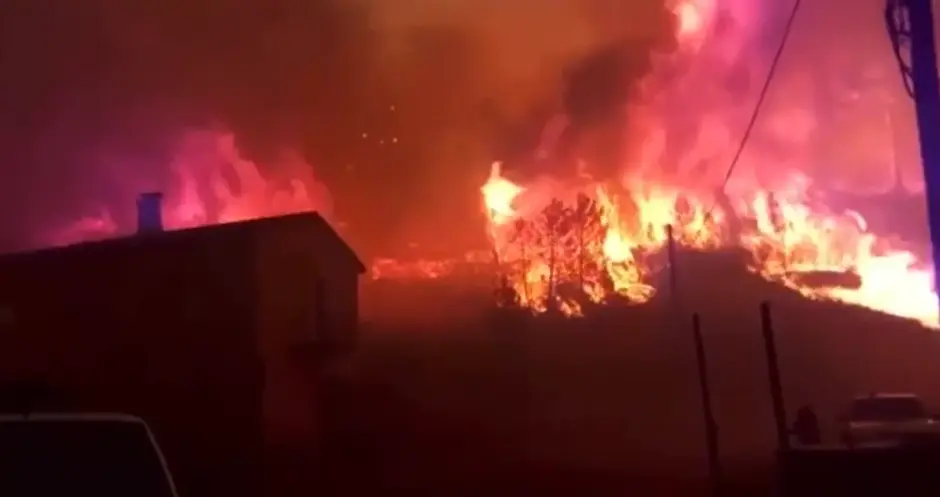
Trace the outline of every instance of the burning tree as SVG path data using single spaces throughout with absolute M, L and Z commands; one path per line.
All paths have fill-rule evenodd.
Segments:
M 639 281 L 640 267 L 636 262 L 637 253 L 632 249 L 607 236 L 610 224 L 617 222 L 608 206 L 585 193 L 579 193 L 573 203 L 567 203 L 557 198 L 553 199 L 533 217 L 516 219 L 500 236 L 501 242 L 493 245 L 497 263 L 500 283 L 500 305 L 517 305 L 532 309 L 537 312 L 556 310 L 568 315 L 581 314 L 586 305 L 605 301 L 618 296 L 630 301 L 646 301 L 652 293 L 643 291 L 637 292 L 633 285 L 624 284 L 622 280 Z
M 897 249 L 868 231 L 864 219 L 854 212 L 833 212 L 806 199 L 804 182 L 795 179 L 772 192 L 759 189 L 736 193 L 692 191 L 651 181 L 625 181 L 618 197 L 606 184 L 595 184 L 589 189 L 581 188 L 576 196 L 559 195 L 537 205 L 515 205 L 535 202 L 519 195 L 527 190 L 502 177 L 497 163 L 482 191 L 488 217 L 488 229 L 500 279 L 500 304 L 522 307 L 538 313 L 554 310 L 570 316 L 582 315 L 588 305 L 616 301 L 644 304 L 657 292 L 653 276 L 665 266 L 657 256 L 671 239 L 684 250 L 703 251 L 731 249 L 741 254 L 742 264 L 757 275 L 814 299 L 838 300 L 905 316 L 935 327 L 935 298 L 928 267 L 914 267 L 914 255 Z M 916 288 L 916 298 L 900 300 L 890 288 Z

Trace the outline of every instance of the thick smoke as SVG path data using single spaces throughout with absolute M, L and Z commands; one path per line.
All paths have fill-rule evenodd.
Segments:
M 877 0 L 862 0 L 847 8 L 843 2 L 803 2 L 770 92 L 758 127 L 765 133 L 778 136 L 791 135 L 783 144 L 793 152 L 791 159 L 800 163 L 802 170 L 816 179 L 826 189 L 852 192 L 860 195 L 883 194 L 895 187 L 916 192 L 920 190 L 921 176 L 913 103 L 904 92 L 883 21 L 884 2 Z M 776 21 L 777 26 L 768 30 L 763 42 L 763 61 L 755 60 L 752 65 L 766 65 L 781 35 L 781 22 L 793 2 L 762 2 L 760 9 L 763 24 Z M 794 133 L 794 128 L 802 128 L 804 133 Z
M 478 223 L 476 190 L 489 160 L 531 148 L 545 119 L 563 108 L 567 70 L 593 54 L 619 46 L 635 62 L 624 80 L 640 77 L 649 51 L 667 45 L 672 19 L 660 1 L 570 0 L 508 2 L 339 0 L 263 2 L 255 0 L 208 0 L 197 3 L 89 1 L 79 7 L 13 0 L 4 16 L 2 97 L 7 105 L 0 119 L 6 164 L 3 209 L 20 213 L 17 219 L 3 219 L 8 233 L 26 234 L 33 228 L 71 218 L 98 205 L 102 198 L 127 196 L 119 176 L 169 177 L 173 142 L 185 128 L 221 122 L 234 132 L 244 153 L 263 162 L 283 147 L 295 148 L 315 164 L 335 195 L 337 213 L 379 251 L 414 240 L 429 246 L 440 231 L 459 222 Z M 454 235 L 455 244 L 473 243 L 476 234 Z M 122 165 L 112 157 L 137 156 L 135 163 Z M 615 92 L 604 97 L 616 100 L 624 96 Z
M 174 142 L 184 129 L 220 122 L 235 135 L 242 153 L 269 169 L 276 169 L 278 151 L 291 147 L 313 164 L 334 195 L 337 212 L 367 246 L 382 254 L 414 242 L 426 249 L 438 244 L 445 251 L 479 242 L 480 230 L 453 230 L 451 226 L 479 224 L 477 190 L 489 161 L 500 158 L 525 175 L 569 166 L 527 161 L 541 143 L 544 125 L 561 113 L 571 119 L 551 151 L 562 158 L 576 147 L 603 176 L 623 166 L 623 153 L 638 154 L 646 144 L 624 128 L 647 126 L 652 118 L 668 114 L 673 130 L 671 151 L 681 156 L 697 135 L 694 126 L 718 111 L 738 114 L 723 140 L 735 145 L 780 36 L 786 2 L 721 0 L 755 36 L 741 65 L 727 75 L 709 98 L 695 85 L 664 114 L 635 98 L 636 82 L 650 77 L 652 59 L 673 52 L 675 20 L 663 0 L 560 0 L 493 2 L 411 0 L 301 1 L 207 0 L 198 4 L 101 0 L 44 8 L 41 2 L 13 0 L 3 21 L 0 138 L 6 165 L 0 207 L 18 215 L 4 218 L 4 232 L 21 239 L 36 226 L 47 226 L 83 215 L 103 202 L 127 202 L 129 177 L 170 179 Z M 841 2 L 809 2 L 804 6 L 744 163 L 755 164 L 774 152 L 773 162 L 797 164 L 828 189 L 884 192 L 899 175 L 909 189 L 916 189 L 920 178 L 910 101 L 905 100 L 882 30 L 879 3 L 867 0 L 847 11 Z M 704 58 L 675 66 L 678 70 L 708 72 L 711 62 Z M 727 166 L 728 158 L 718 153 L 712 168 L 717 176 Z M 689 122 L 688 137 L 682 138 L 679 115 Z M 727 48 L 718 47 L 715 57 L 728 59 Z M 680 156 L 657 165 L 668 170 Z M 802 137 L 791 132 L 804 122 Z
M 408 0 L 394 3 L 375 1 L 371 10 L 373 21 L 383 39 L 380 59 L 385 77 L 402 89 L 423 81 L 433 82 L 435 78 L 453 85 L 441 88 L 443 98 L 465 104 L 485 104 L 496 117 L 512 121 L 527 118 L 534 109 L 558 102 L 563 92 L 567 71 L 615 45 L 624 47 L 623 59 L 646 60 L 653 50 L 663 48 L 670 40 L 674 20 L 661 0 L 645 0 L 627 3 L 610 0 L 561 0 L 509 2 L 495 2 Z M 646 67 L 625 68 L 635 79 L 645 75 Z M 437 93 L 432 84 L 421 88 Z
M 409 217 L 401 233 L 441 233 L 456 217 L 474 223 L 466 207 L 478 202 L 476 189 L 466 187 L 483 181 L 484 165 L 497 158 L 506 161 L 511 172 L 526 175 L 571 171 L 570 164 L 532 163 L 531 154 L 538 147 L 543 129 L 555 114 L 568 114 L 575 120 L 559 141 L 555 156 L 564 156 L 573 141 L 581 140 L 588 129 L 608 132 L 605 139 L 598 139 L 597 156 L 612 155 L 611 137 L 620 135 L 613 121 L 620 118 L 631 88 L 648 73 L 651 53 L 670 50 L 674 19 L 662 0 L 623 2 L 612 0 L 570 0 L 495 2 L 409 0 L 402 2 L 375 1 L 370 4 L 371 21 L 378 36 L 377 68 L 379 80 L 401 111 L 397 124 L 402 131 L 403 146 L 414 160 L 427 164 L 428 173 L 417 179 L 415 197 L 431 208 L 417 217 Z M 418 140 L 416 150 L 408 146 Z

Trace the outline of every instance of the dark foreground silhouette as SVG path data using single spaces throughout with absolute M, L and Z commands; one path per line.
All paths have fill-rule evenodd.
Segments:
M 366 291 L 367 304 L 395 313 L 394 325 L 378 316 L 364 331 L 359 351 L 345 363 L 337 365 L 321 406 L 326 462 L 334 484 L 349 489 L 399 491 L 412 495 L 509 495 L 524 491 L 552 495 L 697 495 L 708 491 L 705 437 L 690 325 L 674 326 L 672 302 L 661 301 L 638 307 L 606 306 L 579 320 L 488 311 L 491 296 L 465 282 L 440 280 L 435 282 L 373 283 Z M 834 419 L 855 395 L 872 391 L 916 392 L 933 405 L 940 405 L 940 361 L 936 361 L 939 336 L 913 322 L 842 304 L 811 301 L 750 275 L 735 261 L 719 255 L 689 255 L 682 272 L 683 308 L 701 314 L 727 494 L 755 496 L 774 487 L 775 436 L 758 310 L 761 300 L 772 301 L 786 407 L 791 418 L 801 405 L 816 406 L 824 443 L 837 443 Z

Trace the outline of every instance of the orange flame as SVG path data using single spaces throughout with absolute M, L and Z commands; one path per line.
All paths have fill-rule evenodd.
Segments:
M 205 225 L 233 222 L 307 211 L 316 211 L 329 219 L 332 213 L 332 203 L 328 190 L 315 176 L 312 167 L 296 155 L 285 154 L 272 170 L 277 176 L 266 176 L 259 165 L 245 158 L 239 150 L 231 133 L 208 130 L 195 130 L 184 134 L 178 143 L 171 166 L 172 181 L 162 185 L 152 179 L 138 182 L 135 189 L 127 192 L 128 204 L 123 210 L 106 206 L 96 215 L 86 216 L 49 236 L 51 244 L 62 245 L 134 232 L 133 227 L 120 225 L 116 220 L 115 212 L 123 212 L 132 209 L 134 196 L 140 193 L 156 189 L 165 192 L 164 218 L 167 229 L 179 229 Z
M 837 300 L 916 320 L 930 327 L 938 327 L 937 296 L 932 287 L 932 272 L 927 268 L 917 268 L 914 254 L 899 250 L 876 253 L 877 237 L 868 232 L 863 218 L 852 211 L 840 214 L 815 210 L 806 203 L 805 181 L 797 177 L 775 194 L 759 189 L 734 196 L 729 209 L 715 204 L 715 199 L 659 183 L 628 181 L 623 185 L 633 212 L 632 219 L 625 216 L 623 210 L 605 186 L 597 186 L 592 198 L 597 205 L 598 226 L 584 233 L 575 228 L 550 236 L 551 224 L 538 217 L 523 218 L 515 214 L 523 187 L 510 185 L 495 164 L 483 190 L 492 242 L 521 305 L 541 313 L 553 306 L 571 316 L 582 312 L 576 298 L 566 298 L 551 287 L 575 280 L 592 302 L 602 302 L 614 294 L 638 303 L 648 301 L 657 291 L 649 282 L 650 267 L 641 255 L 659 250 L 668 242 L 667 227 L 672 226 L 677 244 L 686 247 L 706 250 L 732 246 L 746 249 L 751 255 L 751 270 L 764 278 L 792 289 L 809 298 Z M 857 288 L 819 287 L 802 283 L 798 275 L 809 271 L 830 271 L 856 274 L 861 282 Z M 736 234 L 729 227 L 732 217 L 751 227 Z M 492 195 L 498 189 L 503 195 Z

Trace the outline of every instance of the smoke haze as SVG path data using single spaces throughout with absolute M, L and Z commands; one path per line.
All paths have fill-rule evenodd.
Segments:
M 640 59 L 656 46 L 665 46 L 672 21 L 660 1 L 558 0 L 541 2 L 319 1 L 208 0 L 185 2 L 91 0 L 80 5 L 13 0 L 4 8 L 1 64 L 6 76 L 0 85 L 5 111 L 0 118 L 6 167 L 2 198 L 4 211 L 21 213 L 18 219 L 3 219 L 12 238 L 24 236 L 34 226 L 72 217 L 107 198 L 126 196 L 118 176 L 167 177 L 174 144 L 187 127 L 221 124 L 235 133 L 241 148 L 261 161 L 287 146 L 304 154 L 334 191 L 338 213 L 371 237 L 394 246 L 410 238 L 427 238 L 458 215 L 470 223 L 477 204 L 476 189 L 490 159 L 527 134 L 541 116 L 558 108 L 565 68 L 594 51 L 614 43 L 627 43 Z
M 575 136 L 587 135 L 588 152 L 601 168 L 611 167 L 611 143 L 623 141 L 624 108 L 637 82 L 650 72 L 652 54 L 672 52 L 675 19 L 662 0 L 554 0 L 506 2 L 407 0 L 322 0 L 314 2 L 241 0 L 159 1 L 91 0 L 78 4 L 33 0 L 9 0 L 0 19 L 0 100 L 0 138 L 5 166 L 0 207 L 17 215 L 3 218 L 6 245 L 16 245 L 38 227 L 82 216 L 103 201 L 131 205 L 127 184 L 159 183 L 172 174 L 170 164 L 181 136 L 193 127 L 220 127 L 235 134 L 241 152 L 269 170 L 285 148 L 303 155 L 331 190 L 338 217 L 347 221 L 360 246 L 382 253 L 413 242 L 430 249 L 434 244 L 460 247 L 479 242 L 481 230 L 452 230 L 453 225 L 480 225 L 478 189 L 490 160 L 532 152 L 544 124 L 561 110 L 570 114 Z M 902 164 L 900 174 L 914 190 L 920 176 L 910 103 L 904 99 L 883 32 L 880 3 L 869 0 L 845 10 L 843 2 L 809 2 L 801 13 L 760 123 L 766 133 L 801 116 L 815 145 L 789 143 L 807 169 L 830 185 L 881 191 L 895 177 L 884 161 Z M 747 78 L 728 81 L 746 89 L 730 100 L 746 115 L 778 41 L 788 6 L 771 1 L 721 0 L 758 35 L 749 47 Z M 859 138 L 883 135 L 886 109 L 896 125 L 893 158 L 881 140 Z M 682 111 L 697 121 L 704 98 L 691 98 Z M 853 92 L 866 97 L 834 104 Z M 735 141 L 742 130 L 728 128 L 729 140 Z

